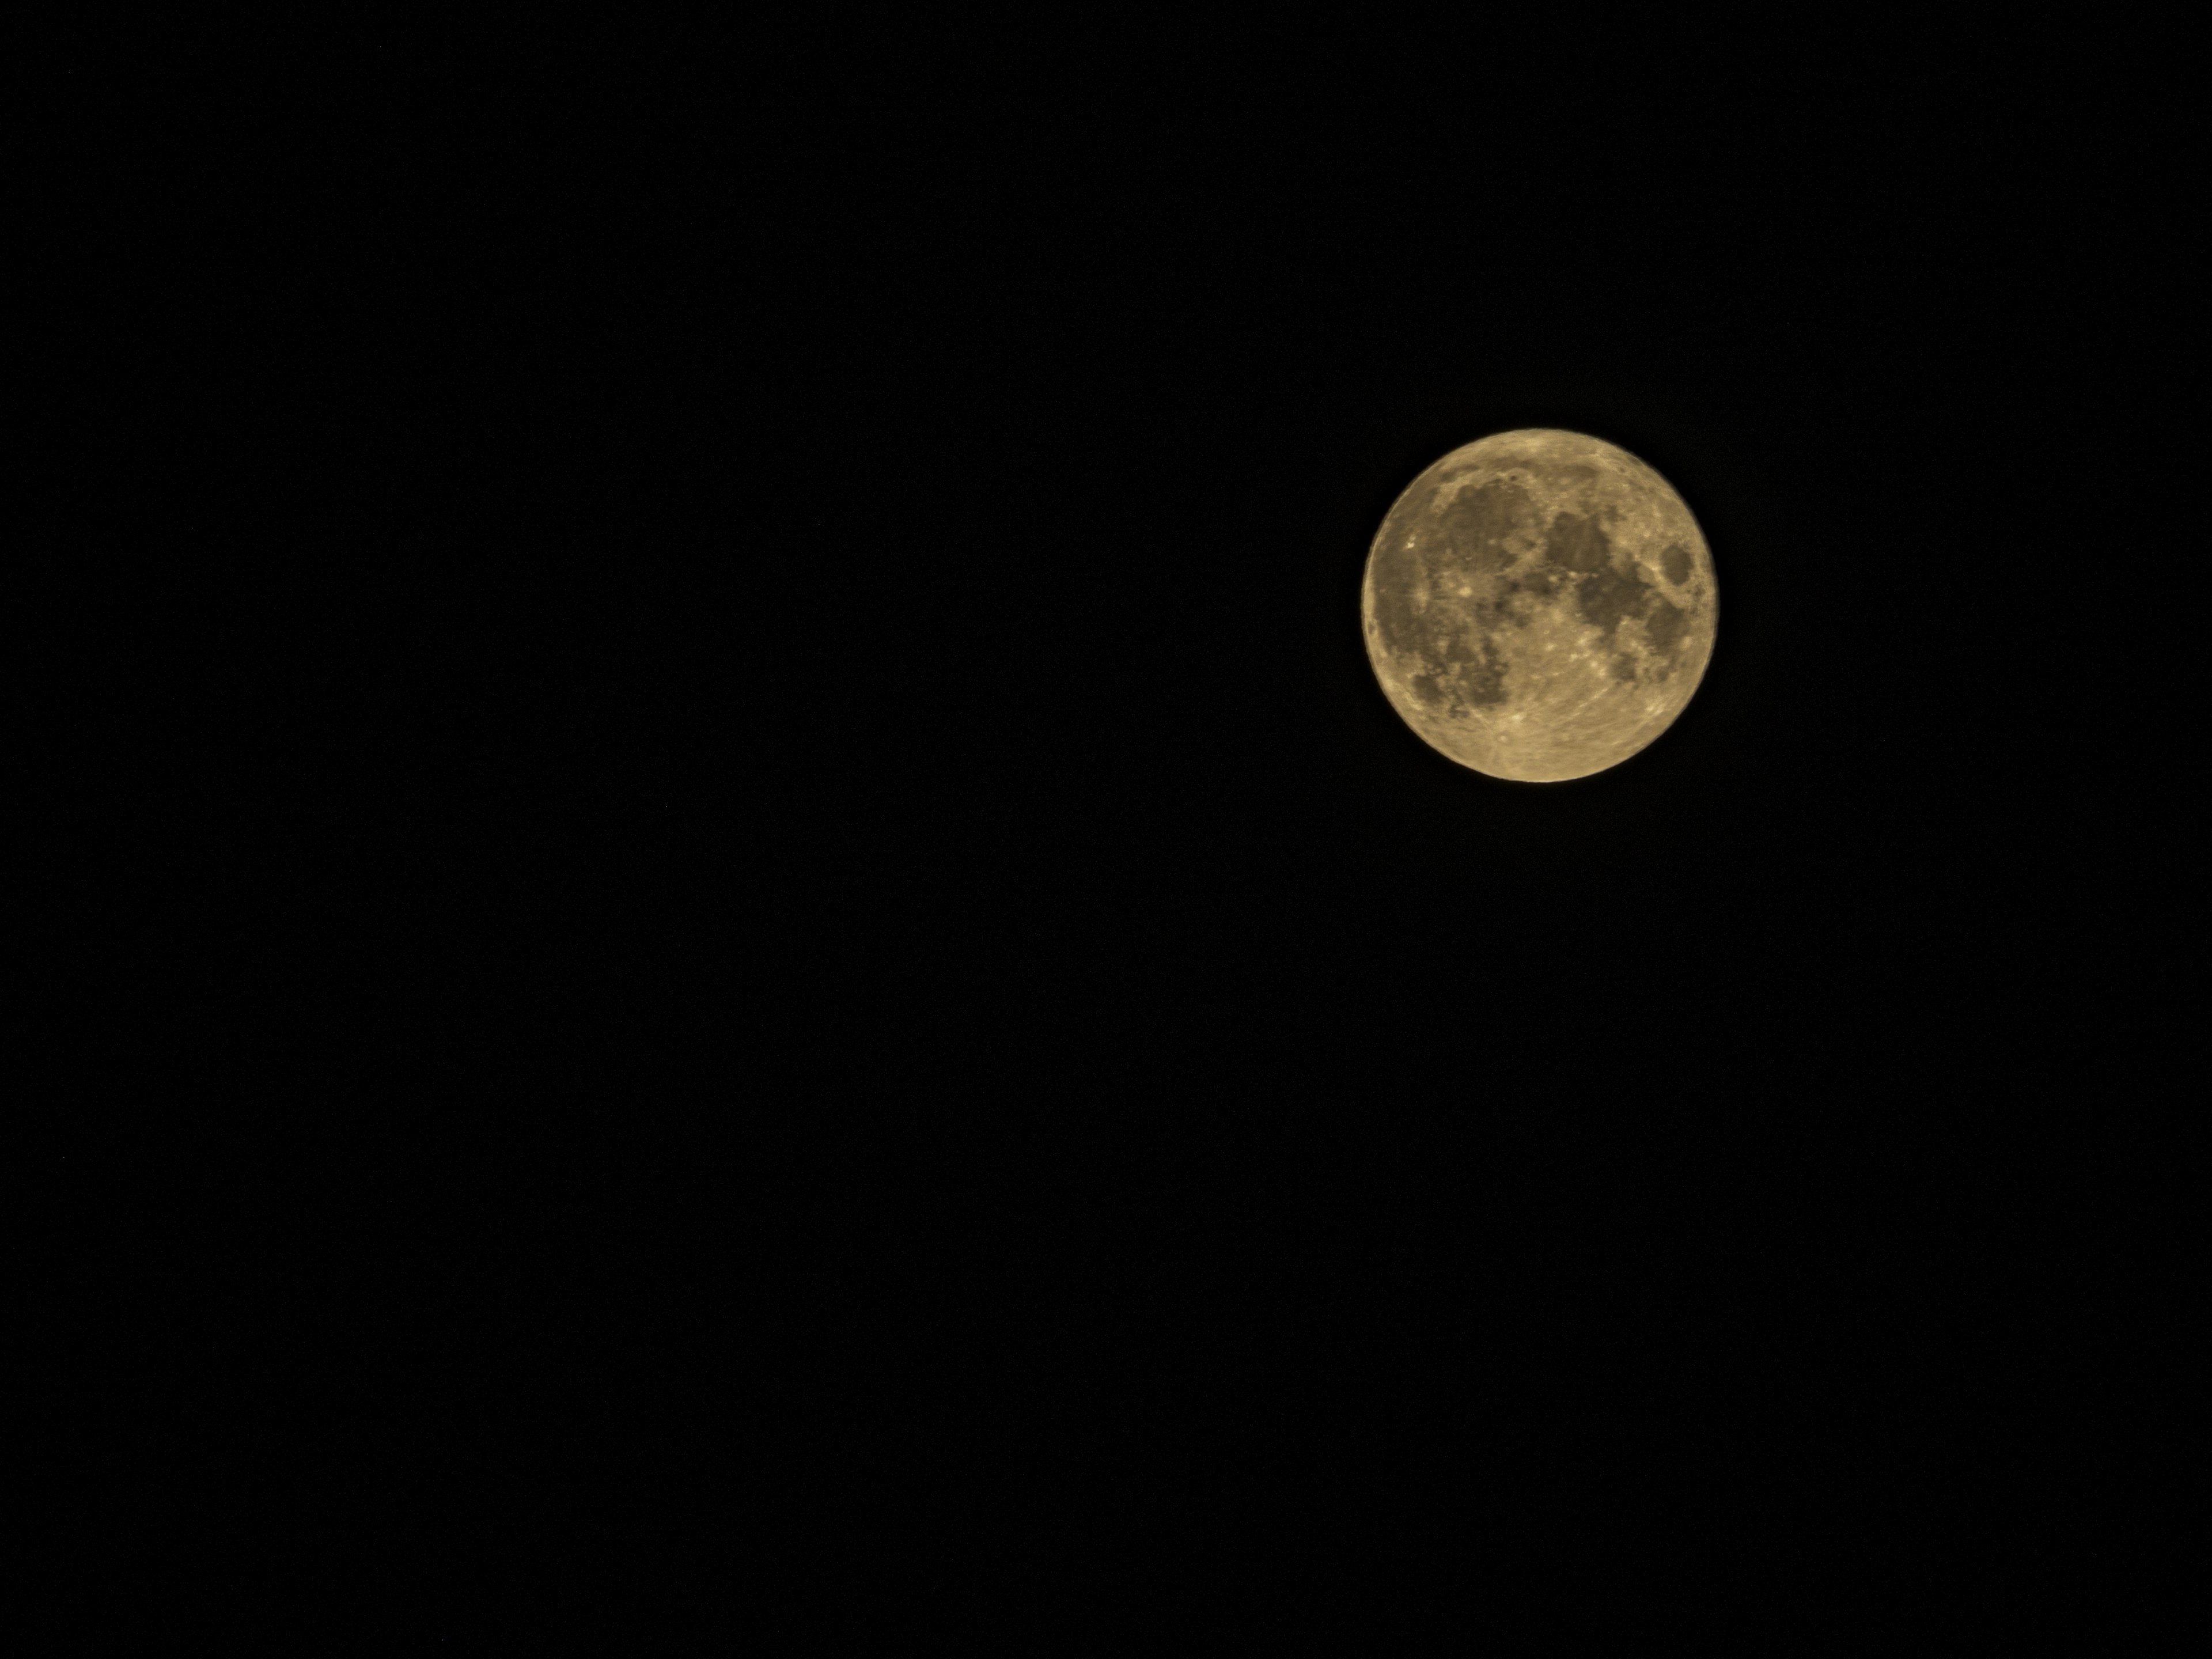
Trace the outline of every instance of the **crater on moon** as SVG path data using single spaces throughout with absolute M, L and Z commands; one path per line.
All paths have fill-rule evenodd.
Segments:
M 1547 782 L 1583 776 L 1619 764 L 1657 738 L 1688 703 L 1710 659 L 1716 634 L 1717 594 L 1711 555 L 1688 508 L 1665 480 L 1636 457 L 1595 437 L 1547 428 L 1498 434 L 1451 453 L 1417 477 L 1388 514 L 1370 550 L 1363 591 L 1363 621 L 1370 661 L 1391 703 L 1419 736 L 1452 760 L 1496 777 Z

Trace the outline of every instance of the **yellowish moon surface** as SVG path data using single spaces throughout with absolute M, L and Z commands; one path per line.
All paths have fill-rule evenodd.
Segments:
M 1542 428 L 1496 434 L 1453 451 L 1419 473 L 1389 511 L 1370 549 L 1362 592 L 1363 627 L 1370 662 L 1389 702 L 1414 732 L 1449 760 L 1497 778 L 1538 782 L 1571 780 L 1613 768 L 1650 745 L 1677 719 L 1696 690 L 1713 653 L 1718 600 L 1711 554 L 1689 508 L 1663 477 L 1639 459 L 1601 439 Z

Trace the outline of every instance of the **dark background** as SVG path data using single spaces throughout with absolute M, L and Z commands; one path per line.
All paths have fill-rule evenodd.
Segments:
M 1711 1522 L 1816 1567 L 1975 1546 L 1981 1516 L 2030 1513 L 2068 1540 L 2144 1467 L 2117 1444 L 2170 1380 L 2181 1330 L 2158 1316 L 2181 1228 L 2158 1195 L 2163 994 L 2143 983 L 2142 863 L 2161 820 L 2111 704 L 2154 671 L 2112 635 L 2162 586 L 2130 516 L 2175 463 L 2141 443 L 2172 259 L 2141 124 L 2068 118 L 2039 71 L 1919 49 L 1884 72 L 1449 86 L 1408 63 L 1231 74 L 1226 42 L 1056 73 L 805 69 L 703 94 L 614 67 L 422 65 L 198 112 L 160 154 L 58 139 L 125 248 L 86 280 L 94 312 L 55 430 L 130 459 L 66 518 L 63 542 L 105 598 L 53 699 L 102 736 L 49 802 L 82 850 L 52 985 L 110 1011 L 72 1071 L 82 1097 L 54 1261 L 98 1279 L 109 1335 L 153 1356 L 100 1382 L 117 1444 L 182 1470 L 266 1458 L 274 1491 L 407 1514 L 447 1575 L 572 1566 L 647 1532 L 712 1595 L 734 1537 L 767 1510 L 810 1561 L 986 1536 L 1055 1571 L 1058 1504 L 1103 1530 L 1086 1572 L 1181 1583 L 1283 1522 L 1313 1554 L 1408 1561 L 1395 1514 L 1436 1550 L 1492 1525 L 1538 1539 Z M 1455 446 L 1528 424 L 1591 432 L 1650 461 L 1698 515 L 1720 574 L 1719 647 L 1687 713 L 1627 765 L 1569 785 L 1500 784 L 1429 752 L 1383 702 L 1356 623 L 1367 540 L 1404 484 Z

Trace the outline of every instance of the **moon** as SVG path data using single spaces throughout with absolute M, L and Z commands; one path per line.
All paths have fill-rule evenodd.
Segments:
M 1393 505 L 1372 544 L 1362 590 L 1362 619 L 1370 661 L 1393 708 L 1426 744 L 1455 762 L 1494 778 L 1559 782 L 1619 766 L 1660 738 L 1691 701 L 1710 660 L 1717 635 L 1717 594 L 1711 556 L 1695 519 L 1675 490 L 1650 465 L 1614 445 L 1579 433 L 1540 428 L 1498 433 L 1455 450 L 1423 471 Z

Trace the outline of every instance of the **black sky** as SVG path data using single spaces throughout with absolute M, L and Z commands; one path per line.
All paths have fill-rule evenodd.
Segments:
M 1716 90 L 1559 125 L 1482 95 L 1352 97 L 1329 76 L 1089 92 L 977 70 L 973 88 L 803 76 L 745 96 L 629 100 L 588 78 L 437 79 L 322 111 L 206 115 L 216 162 L 154 161 L 125 192 L 158 248 L 167 356 L 111 350 L 65 418 L 123 422 L 161 454 L 168 551 L 119 556 L 94 696 L 130 715 L 69 809 L 116 850 L 80 898 L 153 940 L 119 963 L 84 945 L 70 971 L 117 981 L 159 1032 L 87 1061 L 204 1107 L 100 1117 L 90 1178 L 179 1236 L 221 1238 L 270 1307 L 293 1293 L 390 1326 L 426 1306 L 478 1366 L 477 1426 L 572 1409 L 568 1375 L 671 1403 L 641 1426 L 593 1428 L 594 1482 L 738 1457 L 700 1375 L 772 1351 L 786 1468 L 872 1469 L 921 1509 L 947 1436 L 1035 1431 L 1061 1475 L 1212 1436 L 1225 1491 L 1257 1492 L 1303 1443 L 1383 1485 L 1395 1430 L 1355 1457 L 1323 1407 L 1410 1376 L 1405 1423 L 1442 1423 L 1457 1368 L 1502 1365 L 1499 1401 L 1585 1388 L 1603 1430 L 1527 1432 L 1564 1513 L 1645 1514 L 1609 1484 L 1607 1458 L 1662 1474 L 1686 1444 L 1754 1509 L 1953 1413 L 2069 1308 L 2142 1281 L 2145 1151 L 2157 1135 L 2151 1000 L 2118 988 L 2145 788 L 2091 690 L 2116 684 L 2108 599 L 2130 543 L 2127 423 L 2154 395 L 2168 256 L 2139 174 L 2002 88 L 1969 120 L 1952 92 L 1731 101 Z M 1627 765 L 1564 786 L 1499 784 L 1443 761 L 1391 714 L 1363 656 L 1357 593 L 1370 538 L 1399 491 L 1431 460 L 1488 432 L 1535 424 L 1593 433 L 1656 466 L 1704 526 L 1722 594 L 1717 652 L 1687 713 Z M 1627 1353 L 1658 1368 L 1625 1416 L 1589 1378 Z M 1923 1379 L 1918 1407 L 1875 1406 L 1893 1364 Z M 1703 1439 L 1717 1396 L 1754 1453 Z M 1381 1356 L 1364 1382 L 1298 1345 Z M 89 549 L 127 507 L 88 500 Z
M 662 1121 L 688 1170 L 714 1168 L 716 1122 L 783 1117 L 809 1157 L 934 1160 L 1060 1180 L 1420 1183 L 1461 1167 L 1574 1182 L 1589 1168 L 1803 1170 L 1839 1155 L 1893 1164 L 1892 1134 L 1975 1135 L 1915 1102 L 2036 1070 L 2037 1027 L 2008 1001 L 2063 921 L 2038 902 L 2099 762 L 2054 732 L 2080 714 L 2051 587 L 2082 475 L 2101 464 L 2094 392 L 2114 313 L 2069 254 L 2098 204 L 1910 131 L 1869 151 L 1800 138 L 1776 154 L 1729 127 L 1644 151 L 1577 144 L 1506 167 L 1425 126 L 1347 134 L 1352 116 L 1242 119 L 1188 109 L 1118 137 L 1032 106 L 920 112 L 908 143 L 833 115 L 669 113 L 619 147 L 556 97 L 527 129 L 465 106 L 389 113 L 300 177 L 315 234 L 228 303 L 275 324 L 249 397 L 314 396 L 324 419 L 270 431 L 300 483 L 269 503 L 270 555 L 264 635 L 296 689 L 267 699 L 301 780 L 275 818 L 307 905 L 398 902 L 362 973 L 491 1001 L 495 1076 L 539 1042 L 595 1048 L 583 1141 L 626 1142 L 614 1097 L 681 1086 L 706 1120 Z M 1540 423 L 1595 433 L 1673 479 L 1709 532 L 1723 591 L 1720 645 L 1698 700 L 1665 740 L 1613 774 L 1541 790 L 1497 784 L 1438 762 L 1390 716 L 1361 655 L 1355 598 L 1369 537 L 1400 489 L 1432 459 L 1488 431 Z M 550 1012 L 571 992 L 641 1023 L 620 1035 Z M 386 971 L 420 924 L 428 978 Z M 320 812 L 332 840 L 300 843 L 291 810 Z M 630 1063 L 702 1068 L 639 1085 Z M 1570 1153 L 1546 1126 L 1587 1114 Z

